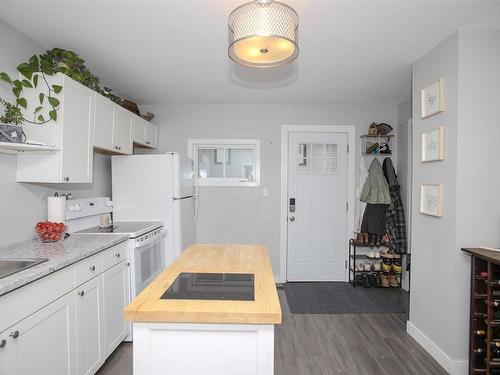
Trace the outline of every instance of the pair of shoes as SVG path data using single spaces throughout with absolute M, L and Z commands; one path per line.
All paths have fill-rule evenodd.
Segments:
M 355 280 L 356 285 L 361 285 L 365 287 L 366 288 L 370 288 L 371 286 L 370 282 L 370 278 L 368 274 L 366 273 L 361 273 L 363 274 L 356 275 Z
M 376 273 L 371 273 L 373 274 L 369 274 L 368 276 L 370 284 L 373 287 L 380 287 L 380 278 L 378 274 Z
M 380 277 L 380 283 L 381 287 L 388 288 L 390 285 L 389 279 L 389 275 L 387 274 L 381 274 Z
M 390 276 L 389 274 L 389 281 L 390 287 L 394 287 L 395 288 L 399 287 L 399 275 L 395 274 L 391 274 Z
M 389 253 L 386 252 L 381 254 L 382 261 L 381 266 L 381 270 L 384 272 L 390 272 L 392 269 L 393 254 Z
M 393 255 L 392 264 L 392 269 L 395 273 L 399 274 L 402 272 L 401 257 L 399 254 L 395 254 Z
M 373 259 L 379 259 L 380 257 L 380 252 L 378 251 L 371 251 L 367 253 L 367 257 Z
M 357 233 L 355 244 L 359 246 L 368 246 L 369 242 L 369 238 L 368 233 Z
M 375 262 L 373 263 L 374 267 L 373 270 L 376 271 L 380 271 L 381 269 L 381 262 Z

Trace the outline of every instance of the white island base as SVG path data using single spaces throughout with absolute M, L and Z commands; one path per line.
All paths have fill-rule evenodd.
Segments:
M 240 324 L 202 324 L 180 323 L 146 323 L 134 322 L 133 327 L 134 342 L 133 351 L 134 375 L 257 375 L 272 375 L 274 371 L 274 325 Z

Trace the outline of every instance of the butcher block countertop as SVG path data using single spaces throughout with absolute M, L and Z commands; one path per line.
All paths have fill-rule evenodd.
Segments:
M 219 245 L 197 244 L 189 247 L 168 267 L 133 301 L 125 308 L 125 318 L 130 321 L 139 322 L 164 323 L 217 323 L 240 324 L 281 324 L 282 315 L 274 278 L 266 247 L 259 245 Z M 159 299 L 171 285 L 178 275 L 183 272 L 216 273 L 254 273 L 255 301 L 201 300 Z

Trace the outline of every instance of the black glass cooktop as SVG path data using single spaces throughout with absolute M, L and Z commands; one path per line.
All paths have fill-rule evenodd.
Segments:
M 161 299 L 176 299 L 199 300 L 223 300 L 246 301 L 254 301 L 254 274 L 224 273 L 181 273 L 174 281 L 161 297 Z

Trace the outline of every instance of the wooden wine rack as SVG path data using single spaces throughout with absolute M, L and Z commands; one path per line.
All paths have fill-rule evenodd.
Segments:
M 500 313 L 500 295 L 494 295 L 494 291 L 500 292 L 500 252 L 493 251 L 477 248 L 467 248 L 462 250 L 472 255 L 471 268 L 470 324 L 469 355 L 469 374 L 500 374 L 500 360 L 494 360 L 493 355 L 493 349 L 498 341 L 500 345 L 500 337 L 494 337 L 494 328 L 500 326 L 500 316 L 495 319 L 495 302 L 499 304 L 496 310 Z M 478 330 L 484 330 L 486 335 L 477 335 Z M 477 352 L 478 348 L 482 349 L 482 353 Z

